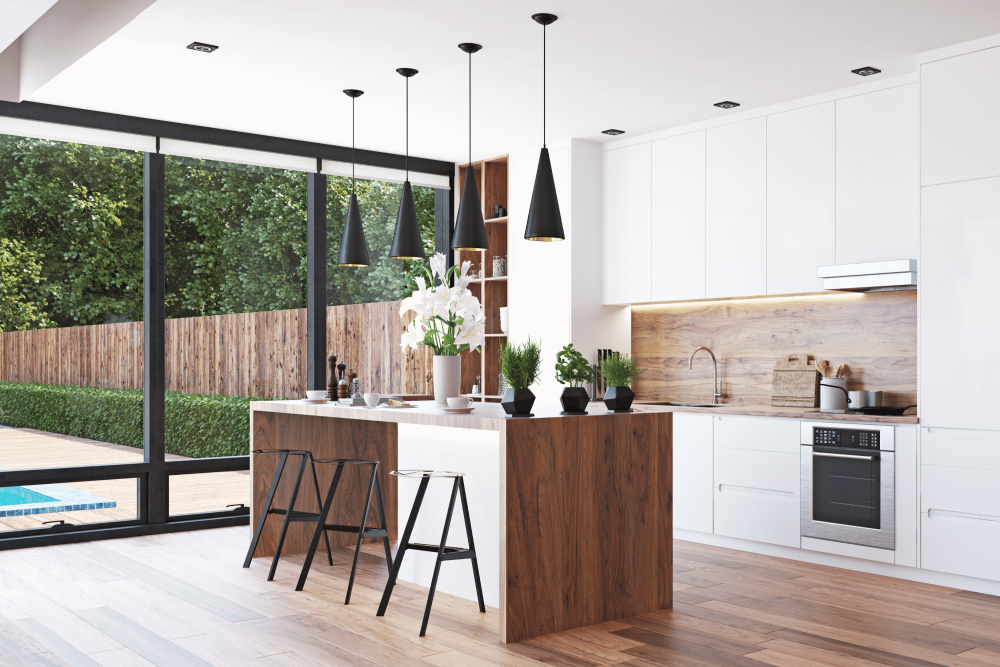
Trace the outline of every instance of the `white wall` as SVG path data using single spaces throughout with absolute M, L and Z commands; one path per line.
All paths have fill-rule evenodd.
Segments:
M 603 153 L 599 144 L 573 139 L 569 144 L 549 148 L 566 238 L 563 242 L 542 243 L 526 241 L 523 236 L 538 160 L 538 153 L 512 155 L 509 160 L 508 283 L 508 301 L 510 309 L 510 342 L 521 343 L 528 337 L 542 342 L 542 377 L 533 390 L 539 402 L 556 403 L 563 387 L 553 378 L 557 352 L 570 342 L 593 363 L 598 347 L 630 352 L 631 316 L 629 307 L 602 305 L 603 246 L 602 187 Z

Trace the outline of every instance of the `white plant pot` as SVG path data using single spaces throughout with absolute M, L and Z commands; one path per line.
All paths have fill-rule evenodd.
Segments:
M 501 330 L 504 334 L 508 333 L 508 307 L 499 307 L 500 315 L 500 326 Z
M 452 356 L 434 355 L 433 360 L 433 377 L 435 404 L 447 407 L 447 399 L 461 396 L 461 357 L 457 355 Z

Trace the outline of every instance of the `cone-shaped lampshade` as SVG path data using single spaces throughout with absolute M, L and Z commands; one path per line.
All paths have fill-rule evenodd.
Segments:
M 404 183 L 391 250 L 391 257 L 398 259 L 424 259 L 425 255 L 422 241 L 410 183 L 407 179 Z
M 551 241 L 564 240 L 565 236 L 549 155 L 547 148 L 543 147 L 541 150 L 530 204 L 524 238 L 528 240 L 539 241 Z
M 357 267 L 370 265 L 369 254 L 356 195 L 352 193 L 350 198 L 339 255 L 338 264 L 342 266 Z
M 458 250 L 477 251 L 488 250 L 489 246 L 474 170 L 470 164 L 466 169 L 454 238 L 452 244 L 452 248 Z

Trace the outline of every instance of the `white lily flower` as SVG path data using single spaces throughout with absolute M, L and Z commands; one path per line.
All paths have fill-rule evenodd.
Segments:
M 443 281 L 445 276 L 447 263 L 446 256 L 442 253 L 436 253 L 429 261 L 432 275 L 439 278 Z

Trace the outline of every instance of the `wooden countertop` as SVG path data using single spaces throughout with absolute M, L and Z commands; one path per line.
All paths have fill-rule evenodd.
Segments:
M 648 411 L 686 412 L 738 416 L 756 416 L 811 420 L 827 420 L 861 422 L 908 424 L 919 424 L 918 415 L 888 416 L 875 416 L 847 413 L 824 413 L 816 409 L 809 409 L 785 407 L 775 407 L 767 405 L 754 405 L 726 404 L 713 408 L 702 408 L 660 405 L 653 405 L 649 402 L 636 400 L 632 407 Z

